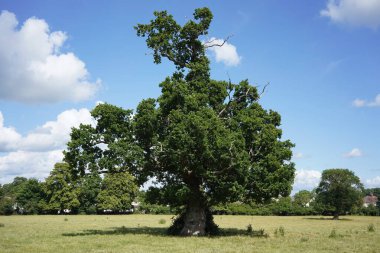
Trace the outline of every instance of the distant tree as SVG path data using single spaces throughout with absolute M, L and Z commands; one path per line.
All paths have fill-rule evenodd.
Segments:
M 71 170 L 69 164 L 65 163 L 56 163 L 48 178 L 46 178 L 44 185 L 44 189 L 46 196 L 46 207 L 49 212 L 63 212 L 64 209 L 68 209 L 73 211 L 77 211 L 80 205 L 78 198 L 79 192 L 76 181 L 72 179 Z
M 320 203 L 333 212 L 333 219 L 339 219 L 339 215 L 349 211 L 356 206 L 361 206 L 362 202 L 363 190 L 363 186 L 358 177 L 351 171 L 347 169 L 330 169 L 323 171 L 321 181 L 319 185 L 316 190 L 317 196 L 316 201 Z
M 24 185 L 28 180 L 27 178 L 23 177 L 15 177 L 13 181 L 11 183 L 5 184 L 2 187 L 2 196 L 3 207 L 6 207 L 8 215 L 13 213 L 13 211 L 14 211 L 18 212 L 20 208 L 18 204 L 17 203 L 17 197 L 22 190 L 24 186 Z M 10 209 L 12 210 L 10 213 Z
M 4 196 L 1 198 L 0 199 L 0 215 L 9 215 L 13 214 L 14 210 L 14 202 L 10 197 Z
M 368 188 L 364 190 L 365 195 L 367 196 L 373 194 L 373 195 L 378 197 L 379 199 L 380 197 L 380 188 Z
M 272 206 L 271 204 L 273 214 L 276 215 L 286 216 L 289 215 L 293 213 L 293 209 L 292 202 L 290 197 L 280 197 L 280 198 L 273 201 Z
M 135 181 L 134 177 L 127 172 L 119 172 L 121 173 L 106 174 L 102 182 L 101 190 L 98 196 L 98 209 L 103 210 L 123 211 L 128 210 L 132 208 L 132 202 L 136 197 L 138 193 L 138 188 Z
M 314 194 L 311 192 L 306 190 L 302 190 L 298 192 L 294 195 L 294 201 L 293 201 L 295 205 L 302 207 L 307 207 L 313 199 L 314 198 Z
M 41 201 L 43 200 L 44 196 L 42 185 L 37 179 L 32 178 L 25 181 L 21 184 L 17 194 L 16 197 L 16 202 L 20 213 L 27 214 L 36 214 L 40 212 L 41 210 Z

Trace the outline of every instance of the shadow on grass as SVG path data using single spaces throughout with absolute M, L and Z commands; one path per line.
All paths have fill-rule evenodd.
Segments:
M 125 235 L 129 234 L 134 235 L 151 235 L 165 237 L 175 237 L 167 234 L 167 228 L 149 227 L 132 227 L 134 228 L 128 227 L 123 226 L 121 227 L 115 227 L 108 230 L 93 230 L 95 229 L 83 230 L 82 232 L 70 233 L 64 233 L 61 235 L 71 237 L 81 236 L 102 235 Z M 248 232 L 242 229 L 229 228 L 227 229 L 220 229 L 219 235 L 209 236 L 211 238 L 225 237 L 236 236 L 242 236 L 259 237 L 266 238 L 269 236 L 263 230 Z
M 302 219 L 315 220 L 325 220 L 340 221 L 352 221 L 352 219 L 346 218 L 340 218 L 337 220 L 335 220 L 331 217 L 306 217 Z

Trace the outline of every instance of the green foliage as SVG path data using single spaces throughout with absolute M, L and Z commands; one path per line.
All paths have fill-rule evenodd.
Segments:
M 79 188 L 78 199 L 80 203 L 79 212 L 81 213 L 92 214 L 96 214 L 97 212 L 97 205 L 98 201 L 97 198 L 100 192 L 102 179 L 98 173 L 90 173 L 86 175 L 79 179 L 79 183 L 78 188 Z
M 36 179 L 31 178 L 25 181 L 20 188 L 16 197 L 16 202 L 18 207 L 19 213 L 28 214 L 36 214 L 40 213 L 42 208 L 41 203 L 43 203 L 44 195 L 42 184 Z
M 379 197 L 380 199 L 380 188 L 367 188 L 369 189 L 364 189 L 364 195 L 368 196 L 369 195 L 374 194 L 372 195 Z
M 362 202 L 363 190 L 363 186 L 361 183 L 359 178 L 351 171 L 347 169 L 331 169 L 323 171 L 321 181 L 316 191 L 317 195 L 316 201 L 324 206 L 326 210 L 331 210 L 334 215 L 334 219 L 338 219 L 339 215 L 349 211 L 356 206 L 361 206 Z
M 294 195 L 294 204 L 300 207 L 308 207 L 306 206 L 311 204 L 310 203 L 313 199 L 315 194 L 312 192 L 306 190 L 302 190 L 298 192 Z
M 46 196 L 46 205 L 45 207 L 47 212 L 57 213 L 59 211 L 61 212 L 65 209 L 73 210 L 74 212 L 78 210 L 80 203 L 78 199 L 79 191 L 77 187 L 76 182 L 72 177 L 71 170 L 69 164 L 65 163 L 56 163 L 53 170 L 51 171 L 49 176 L 46 180 L 44 184 L 44 189 Z
M 0 215 L 12 215 L 14 211 L 14 204 L 13 200 L 9 197 L 4 197 L 0 199 Z
M 44 196 L 41 183 L 36 179 L 33 178 L 29 179 L 22 177 L 15 177 L 12 183 L 6 184 L 2 186 L 1 194 L 0 199 L 0 205 L 3 210 L 0 213 L 4 213 L 10 214 L 14 211 L 20 214 L 38 214 L 41 210 L 41 203 L 43 200 Z
M 98 196 L 98 209 L 103 210 L 123 211 L 128 210 L 132 208 L 131 204 L 134 199 L 137 195 L 138 189 L 136 185 L 134 177 L 127 172 L 119 172 L 121 173 L 106 174 L 102 182 L 101 190 Z
M 128 171 L 134 175 L 141 182 L 145 182 L 145 178 L 141 171 L 142 151 L 136 142 L 133 131 L 133 119 L 131 110 L 127 110 L 108 104 L 100 104 L 90 113 L 98 123 L 95 127 L 88 125 L 82 125 L 78 128 L 73 128 L 71 134 L 71 139 L 67 146 L 67 151 L 64 152 L 66 162 L 70 164 L 71 172 L 75 177 L 82 177 L 89 173 L 116 173 Z

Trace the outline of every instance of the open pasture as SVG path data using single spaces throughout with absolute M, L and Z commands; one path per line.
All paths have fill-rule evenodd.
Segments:
M 341 220 L 335 221 L 325 217 L 316 216 L 312 217 L 238 216 L 215 216 L 215 220 L 222 230 L 222 235 L 215 237 L 193 237 L 189 238 L 166 236 L 165 231 L 170 224 L 172 215 L 114 215 L 110 216 L 102 215 L 78 215 L 76 216 L 0 216 L 0 252 L 7 253 L 28 252 L 32 253 L 53 252 L 148 252 L 200 252 L 204 253 L 235 252 L 369 252 L 380 252 L 380 217 L 342 216 Z M 262 228 L 267 235 L 259 237 L 247 235 L 247 227 L 250 223 L 254 232 Z

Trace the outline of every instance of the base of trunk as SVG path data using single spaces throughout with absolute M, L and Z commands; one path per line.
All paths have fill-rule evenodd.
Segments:
M 168 234 L 172 235 L 189 236 L 198 236 L 213 235 L 217 235 L 219 232 L 218 226 L 214 223 L 212 214 L 208 208 L 207 209 L 201 208 L 202 209 L 196 208 L 197 209 L 188 208 L 185 212 L 178 216 L 174 221 L 172 225 L 168 230 Z
M 334 213 L 333 220 L 338 220 L 339 218 L 339 213 Z

